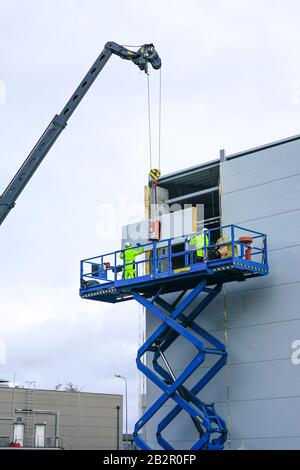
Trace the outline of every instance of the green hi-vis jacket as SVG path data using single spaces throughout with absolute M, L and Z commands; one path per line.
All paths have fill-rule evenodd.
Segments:
M 134 270 L 134 262 L 136 257 L 144 252 L 143 247 L 127 247 L 129 248 L 125 248 L 125 251 L 120 253 L 120 255 L 119 255 L 121 259 L 124 259 L 125 267 L 125 271 L 129 271 Z
M 207 233 L 205 236 L 205 243 L 204 240 L 204 233 L 200 233 L 202 234 L 196 235 L 190 240 L 190 244 L 195 245 L 197 250 L 196 252 L 197 256 L 202 257 L 204 256 L 204 245 L 206 242 L 206 248 L 208 247 L 209 243 L 209 239 Z

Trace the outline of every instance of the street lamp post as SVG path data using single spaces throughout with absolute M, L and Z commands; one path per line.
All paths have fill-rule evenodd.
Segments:
M 119 374 L 115 374 L 115 378 L 119 378 L 125 381 L 125 419 L 126 437 L 126 442 L 128 442 L 128 392 L 127 381 L 126 377 L 123 376 Z

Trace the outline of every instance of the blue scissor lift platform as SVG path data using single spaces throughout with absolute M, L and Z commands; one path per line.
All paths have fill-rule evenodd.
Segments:
M 267 238 L 265 234 L 235 225 L 228 225 L 208 230 L 208 244 L 205 238 L 203 248 L 204 260 L 199 262 L 190 246 L 188 237 L 172 238 L 142 245 L 143 253 L 136 258 L 134 265 L 134 277 L 125 280 L 126 266 L 133 263 L 126 263 L 126 256 L 121 255 L 126 250 L 120 250 L 81 261 L 81 281 L 80 296 L 85 299 L 114 303 L 122 302 L 134 299 L 151 313 L 160 319 L 161 324 L 139 349 L 137 355 L 137 368 L 161 389 L 162 394 L 150 407 L 135 425 L 134 438 L 137 445 L 142 449 L 152 449 L 139 433 L 143 427 L 169 399 L 174 403 L 158 425 L 156 435 L 159 446 L 164 449 L 175 450 L 162 433 L 182 410 L 188 413 L 198 433 L 198 438 L 191 449 L 222 449 L 227 437 L 227 427 L 225 422 L 217 413 L 213 403 L 205 403 L 199 397 L 201 391 L 206 385 L 226 363 L 227 354 L 225 345 L 198 325 L 195 321 L 201 313 L 221 291 L 224 283 L 236 281 L 240 282 L 253 277 L 268 275 Z M 195 347 L 195 356 L 178 377 L 175 376 L 165 354 L 166 350 L 181 336 Z M 215 362 L 205 373 L 196 371 L 208 356 L 215 356 Z M 148 366 L 143 359 L 146 352 L 152 357 L 152 368 Z M 185 383 L 191 376 L 196 377 L 193 387 L 188 389 Z M 169 293 L 174 293 L 172 303 L 164 297 Z

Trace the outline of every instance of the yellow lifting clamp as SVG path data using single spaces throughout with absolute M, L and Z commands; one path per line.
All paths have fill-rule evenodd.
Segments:
M 157 193 L 157 184 L 158 180 L 161 175 L 161 173 L 160 169 L 151 169 L 150 172 L 149 177 L 150 175 L 150 181 L 153 180 L 152 186 L 153 184 L 154 198 L 154 208 L 153 212 L 151 209 L 150 213 L 149 236 L 149 240 L 156 241 L 160 240 L 160 223 L 158 215 L 157 206 L 158 202 Z

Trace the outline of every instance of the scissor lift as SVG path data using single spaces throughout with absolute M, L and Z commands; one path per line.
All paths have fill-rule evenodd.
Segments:
M 169 450 L 175 450 L 162 433 L 182 411 L 189 415 L 197 431 L 198 438 L 191 449 L 222 449 L 227 437 L 227 424 L 217 413 L 213 403 L 206 403 L 200 399 L 201 391 L 226 363 L 227 354 L 225 345 L 196 323 L 197 318 L 221 291 L 224 283 L 235 281 L 244 281 L 249 278 L 268 275 L 267 240 L 265 234 L 234 225 L 229 225 L 208 230 L 208 246 L 205 241 L 203 262 L 197 262 L 189 244 L 188 238 L 172 238 L 142 245 L 145 253 L 135 261 L 135 278 L 125 280 L 123 275 L 125 264 L 120 258 L 121 250 L 81 261 L 81 280 L 80 297 L 87 299 L 115 303 L 134 299 L 160 320 L 161 324 L 139 349 L 137 355 L 137 368 L 161 389 L 162 393 L 135 425 L 134 438 L 138 447 L 145 450 L 152 449 L 143 438 L 140 431 L 145 425 L 170 399 L 173 403 L 157 426 L 156 438 L 160 447 Z M 196 353 L 194 357 L 177 378 L 165 355 L 166 350 L 180 337 L 184 337 L 195 349 Z M 199 368 L 210 357 L 215 355 L 215 361 L 206 372 Z M 193 387 L 187 387 L 186 382 L 192 375 L 197 378 Z M 152 369 L 143 359 L 145 353 L 152 359 Z M 173 293 L 172 302 L 166 300 L 165 294 Z M 222 251 L 222 258 L 215 258 L 218 251 Z

